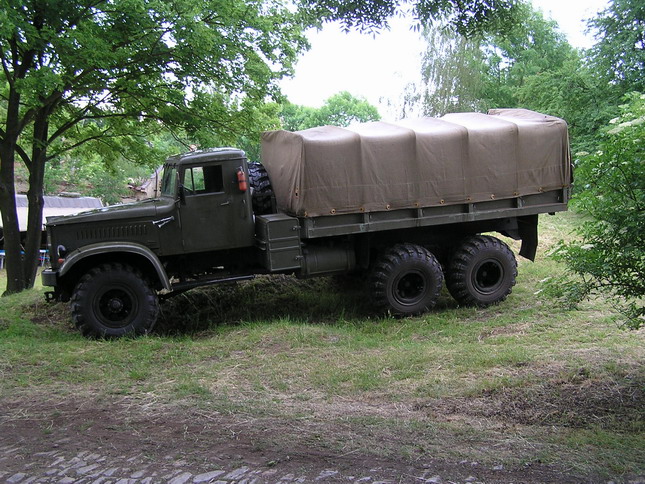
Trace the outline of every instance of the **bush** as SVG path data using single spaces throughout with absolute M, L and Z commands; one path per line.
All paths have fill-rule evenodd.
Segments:
M 636 328 L 645 325 L 645 309 L 643 302 L 645 289 L 645 94 L 630 94 L 628 104 L 622 106 L 622 116 L 611 121 L 603 136 L 599 151 L 583 156 L 576 174 L 579 191 L 573 202 L 578 211 L 588 217 L 578 230 L 579 241 L 567 243 L 561 242 L 554 252 L 555 258 L 564 262 L 576 277 L 566 276 L 564 281 L 558 281 L 560 296 L 574 304 L 592 295 L 607 295 L 623 314 L 629 327 Z

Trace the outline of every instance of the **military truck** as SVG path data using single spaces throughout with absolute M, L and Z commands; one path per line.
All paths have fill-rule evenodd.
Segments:
M 98 209 L 73 216 L 48 218 L 47 233 L 52 267 L 42 273 L 43 284 L 54 288 L 46 298 L 71 302 L 72 319 L 80 331 L 89 337 L 115 337 L 149 333 L 159 316 L 159 301 L 199 286 L 243 281 L 261 274 L 293 274 L 302 278 L 335 274 L 364 274 L 375 306 L 396 316 L 417 315 L 433 307 L 444 284 L 459 304 L 482 306 L 498 303 L 507 297 L 515 284 L 517 265 L 514 254 L 503 241 L 486 233 L 496 232 L 522 241 L 520 254 L 533 261 L 538 243 L 537 214 L 565 211 L 570 194 L 571 172 L 567 127 L 563 120 L 526 110 L 499 109 L 486 114 L 470 113 L 389 123 L 369 123 L 346 128 L 328 126 L 297 132 L 275 131 L 264 133 L 262 140 L 262 165 L 248 162 L 243 151 L 231 148 L 209 149 L 172 157 L 166 160 L 159 198 Z

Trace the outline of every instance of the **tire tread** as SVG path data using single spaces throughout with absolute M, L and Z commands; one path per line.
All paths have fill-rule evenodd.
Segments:
M 377 262 L 373 268 L 370 280 L 370 289 L 374 305 L 381 310 L 389 310 L 395 315 L 412 315 L 419 314 L 432 308 L 435 304 L 439 296 L 442 287 L 441 283 L 437 284 L 429 301 L 423 308 L 407 313 L 398 311 L 391 306 L 387 292 L 388 284 L 388 280 L 400 265 L 408 262 L 417 261 L 423 261 L 428 264 L 432 273 L 437 275 L 441 281 L 442 275 L 441 266 L 432 253 L 423 247 L 409 243 L 401 243 L 393 246 L 386 251 Z
M 446 276 L 446 285 L 453 298 L 462 305 L 484 307 L 504 301 L 512 291 L 517 273 L 517 262 L 513 253 L 506 243 L 495 237 L 486 235 L 477 235 L 466 238 L 452 256 Z M 512 269 L 512 282 L 499 297 L 492 301 L 483 301 L 475 297 L 469 290 L 466 272 L 478 254 L 486 250 L 493 250 L 506 259 Z
M 134 326 L 130 334 L 133 336 L 138 336 L 149 333 L 152 329 L 157 320 L 160 310 L 159 302 L 158 298 L 139 270 L 127 264 L 115 263 L 106 263 L 95 267 L 82 276 L 78 282 L 71 298 L 71 307 L 72 321 L 83 336 L 97 338 L 103 338 L 117 335 L 110 335 L 105 332 L 100 330 L 88 320 L 82 310 L 83 306 L 88 303 L 91 298 L 89 285 L 98 277 L 102 277 L 106 273 L 123 271 L 144 282 L 145 292 L 146 291 L 144 304 L 151 309 L 146 315 L 146 319 L 141 323 Z

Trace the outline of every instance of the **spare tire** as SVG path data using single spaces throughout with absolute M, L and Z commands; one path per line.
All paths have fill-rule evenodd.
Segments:
M 272 188 L 268 174 L 263 165 L 259 163 L 249 163 L 248 168 L 250 185 L 252 190 L 252 202 L 253 212 L 257 215 L 270 214 L 275 212 L 274 205 L 274 197 Z

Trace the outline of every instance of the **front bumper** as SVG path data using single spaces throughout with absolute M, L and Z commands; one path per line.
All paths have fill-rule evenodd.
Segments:
M 58 270 L 47 269 L 42 272 L 41 276 L 43 285 L 44 286 L 49 286 L 55 289 L 52 291 L 45 292 L 45 297 L 46 301 L 50 302 L 57 301 L 65 301 L 69 300 L 69 297 L 65 297 L 64 293 L 61 289 L 59 282 L 59 274 Z
M 45 286 L 49 286 L 56 287 L 58 284 L 58 270 L 47 269 L 42 272 L 42 284 Z

